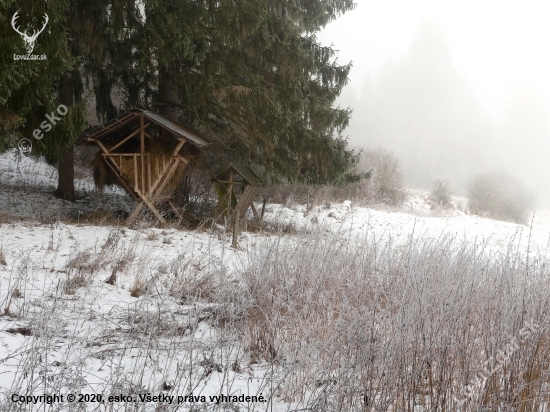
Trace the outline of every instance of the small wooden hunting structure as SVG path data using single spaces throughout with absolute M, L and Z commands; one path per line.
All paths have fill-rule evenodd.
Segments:
M 242 218 L 250 206 L 256 216 L 257 214 L 253 204 L 254 198 L 260 187 L 257 177 L 252 170 L 245 166 L 231 165 L 212 179 L 214 183 L 218 197 L 218 203 L 215 209 L 215 217 L 216 219 L 225 214 L 229 217 L 236 213 Z
M 185 173 L 186 166 L 198 157 L 200 148 L 208 144 L 201 136 L 185 127 L 162 116 L 147 110 L 133 109 L 90 131 L 84 133 L 79 139 L 78 144 L 99 146 L 100 150 L 93 163 L 95 185 L 102 191 L 106 185 L 117 185 L 121 187 L 139 202 L 137 206 L 130 216 L 128 222 L 134 220 L 145 205 L 154 213 L 162 224 L 166 221 L 158 209 L 158 205 L 165 204 L 179 216 L 178 211 L 171 202 L 174 193 L 180 186 Z

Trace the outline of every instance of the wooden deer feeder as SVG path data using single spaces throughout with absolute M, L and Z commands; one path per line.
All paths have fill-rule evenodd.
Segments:
M 239 217 L 243 218 L 250 206 L 256 216 L 257 213 L 254 208 L 253 201 L 260 187 L 257 177 L 252 170 L 244 166 L 230 165 L 227 169 L 215 176 L 212 180 L 214 182 L 218 197 L 218 203 L 215 209 L 215 217 L 218 218 L 224 214 L 229 217 L 237 213 Z
M 96 145 L 101 149 L 93 162 L 95 183 L 101 192 L 106 185 L 118 185 L 139 202 L 137 206 L 130 216 L 128 222 L 134 221 L 145 205 L 154 213 L 161 223 L 166 223 L 158 208 L 161 204 L 165 204 L 179 216 L 178 211 L 171 202 L 174 193 L 180 186 L 185 173 L 186 166 L 198 157 L 200 148 L 208 144 L 205 140 L 196 133 L 160 115 L 146 110 L 134 109 L 121 115 L 105 124 L 83 134 L 77 143 L 87 145 Z

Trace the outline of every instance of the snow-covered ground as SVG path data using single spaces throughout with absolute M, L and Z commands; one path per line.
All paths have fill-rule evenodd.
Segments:
M 53 219 L 61 217 L 77 219 L 87 213 L 100 209 L 112 212 L 130 209 L 134 203 L 133 199 L 129 198 L 121 188 L 106 188 L 104 197 L 97 196 L 91 176 L 75 180 L 75 189 L 79 196 L 75 203 L 63 201 L 54 197 L 53 193 L 57 185 L 57 172 L 56 168 L 34 158 L 20 154 L 20 152 L 14 150 L 0 155 L 0 212 L 15 216 L 36 219 Z
M 226 411 L 238 405 L 246 411 L 291 410 L 291 405 L 278 396 L 277 389 L 268 384 L 271 370 L 266 363 L 251 362 L 244 343 L 234 343 L 226 330 L 222 333 L 212 320 L 218 304 L 208 302 L 208 284 L 239 283 L 239 274 L 249 265 L 249 251 L 266 243 L 273 233 L 242 233 L 237 249 L 230 248 L 231 238 L 221 227 L 200 231 L 148 228 L 136 230 L 118 226 L 92 226 L 56 222 L 40 223 L 40 217 L 75 216 L 99 209 L 130 211 L 134 203 L 118 189 L 107 190 L 103 199 L 96 199 L 91 178 L 78 180 L 76 186 L 82 198 L 74 204 L 55 199 L 51 193 L 55 188 L 56 170 L 40 161 L 11 152 L 0 156 L 0 215 L 15 216 L 23 219 L 0 224 L 0 387 L 2 410 L 68 410 L 66 401 L 44 406 L 43 399 L 33 406 L 15 402 L 11 398 L 15 390 L 19 395 L 64 394 L 102 394 L 104 399 L 119 394 L 176 396 L 170 405 L 166 399 L 161 409 L 156 402 L 143 403 L 113 402 L 80 404 L 81 410 L 174 410 L 179 396 L 204 396 L 207 402 L 197 399 L 196 407 L 207 406 L 210 396 L 227 395 L 263 396 L 256 402 L 227 402 Z M 405 244 L 415 238 L 437 239 L 451 236 L 459 242 L 484 243 L 498 254 L 511 246 L 537 257 L 546 256 L 550 235 L 550 213 L 542 210 L 536 212 L 532 227 L 472 216 L 464 212 L 465 199 L 455 198 L 453 209 L 442 211 L 431 208 L 423 191 L 413 191 L 403 207 L 391 210 L 364 208 L 345 201 L 337 204 L 318 206 L 306 213 L 305 204 L 289 207 L 268 203 L 264 219 L 273 226 L 292 230 L 285 237 L 289 242 L 310 232 L 324 232 L 343 242 L 362 242 L 368 237 L 386 239 L 396 245 Z M 190 410 L 194 402 L 181 398 L 179 408 Z M 187 294 L 204 296 L 203 300 L 181 298 Z
M 467 199 L 454 196 L 451 209 L 441 210 L 430 205 L 427 192 L 420 190 L 410 190 L 407 201 L 398 208 L 368 208 L 356 206 L 349 201 L 336 204 L 318 206 L 306 213 L 306 205 L 285 206 L 276 204 L 267 204 L 264 220 L 277 227 L 305 231 L 321 228 L 334 233 L 339 232 L 358 237 L 370 231 L 379 236 L 391 236 L 395 241 L 406 240 L 411 236 L 438 237 L 445 234 L 469 241 L 488 241 L 490 245 L 501 246 L 507 245 L 512 237 L 518 241 L 521 248 L 544 253 L 550 240 L 550 210 L 536 210 L 532 227 L 465 214 Z M 131 212 L 136 203 L 119 188 L 106 188 L 103 198 L 96 195 L 91 177 L 76 180 L 75 186 L 80 198 L 74 203 L 63 201 L 53 196 L 57 177 L 55 168 L 39 160 L 12 151 L 0 155 L 0 212 L 16 216 L 38 219 L 42 217 L 70 216 L 75 217 L 98 210 Z M 262 204 L 256 203 L 257 210 Z M 189 236 L 197 236 L 194 232 Z

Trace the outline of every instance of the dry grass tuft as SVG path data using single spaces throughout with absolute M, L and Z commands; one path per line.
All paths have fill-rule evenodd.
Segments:
M 129 291 L 130 291 L 131 296 L 137 298 L 142 296 L 146 294 L 148 290 L 148 282 L 142 276 L 138 275 L 135 279 L 134 282 Z
M 68 262 L 66 266 L 69 269 L 78 273 L 84 272 L 85 273 L 93 273 L 98 271 L 106 266 L 108 262 L 106 262 L 101 254 L 97 254 L 93 257 L 91 252 L 86 250 L 78 252 L 75 257 Z
M 11 222 L 15 220 L 16 220 L 15 217 L 8 213 L 0 212 L 0 224 L 10 223 Z
M 79 288 L 85 287 L 89 285 L 90 281 L 90 277 L 83 273 L 79 272 L 77 274 L 69 278 L 66 282 L 64 286 L 64 290 L 65 294 L 70 295 L 74 295 Z
M 170 292 L 170 294 L 184 304 L 195 301 L 212 301 L 216 295 L 217 289 L 215 276 L 211 273 L 203 273 L 197 270 L 197 271 L 184 272 L 175 276 Z

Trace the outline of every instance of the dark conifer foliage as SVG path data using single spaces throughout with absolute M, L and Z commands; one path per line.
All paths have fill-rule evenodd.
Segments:
M 224 157 L 251 165 L 268 175 L 314 183 L 350 181 L 358 177 L 353 172 L 357 157 L 341 134 L 350 118 L 350 109 L 335 107 L 334 102 L 347 82 L 351 64 L 339 64 L 334 48 L 322 46 L 317 40 L 316 33 L 331 21 L 354 7 L 352 0 L 193 0 L 176 0 L 72 2 L 8 1 L 4 2 L 2 30 L 6 31 L 9 42 L 17 42 L 8 20 L 12 12 L 24 6 L 36 12 L 47 7 L 52 16 L 51 30 L 57 30 L 60 35 L 49 35 L 49 59 L 40 70 L 34 67 L 20 73 L 4 73 L 4 68 L 15 63 L 9 61 L 11 44 L 2 44 L 2 76 L 9 84 L 4 100 L 0 104 L 26 119 L 29 130 L 59 103 L 59 89 L 73 96 L 74 105 L 70 119 L 57 134 L 64 137 L 40 141 L 42 151 L 52 161 L 59 161 L 83 124 L 82 90 L 92 90 L 100 119 L 107 120 L 132 107 L 151 108 L 198 129 L 213 140 L 210 152 L 214 158 Z M 38 97 L 29 99 L 29 79 L 41 82 Z M 43 113 L 32 115 L 33 108 Z
M 0 140 L 4 146 L 8 144 L 7 140 L 10 133 L 23 126 L 32 133 L 32 130 L 44 120 L 45 113 L 50 112 L 57 107 L 55 90 L 58 86 L 60 78 L 69 71 L 76 63 L 66 46 L 68 37 L 65 28 L 67 20 L 68 2 L 53 2 L 49 4 L 38 0 L 17 1 L 1 0 L 0 5 L 0 132 Z M 23 61 L 14 59 L 14 54 L 21 55 L 27 54 L 22 36 L 13 29 L 12 20 L 16 12 L 18 12 L 16 27 L 22 31 L 32 32 L 43 24 L 45 13 L 49 20 L 44 30 L 37 39 L 32 53 L 38 55 L 46 55 L 47 60 Z
M 342 132 L 349 122 L 350 110 L 334 107 L 334 102 L 348 80 L 349 64 L 338 64 L 334 49 L 320 45 L 315 33 L 338 16 L 354 7 L 351 0 L 325 1 L 294 1 L 276 0 L 259 2 L 250 0 L 228 1 L 166 1 L 154 0 L 145 2 L 128 33 L 114 48 L 113 63 L 120 54 L 131 52 L 132 65 L 119 76 L 120 84 L 114 86 L 126 92 L 126 106 L 156 106 L 160 112 L 197 127 L 214 141 L 212 152 L 234 159 L 289 178 L 309 182 L 342 182 L 356 177 L 352 172 L 356 157 L 342 137 Z

